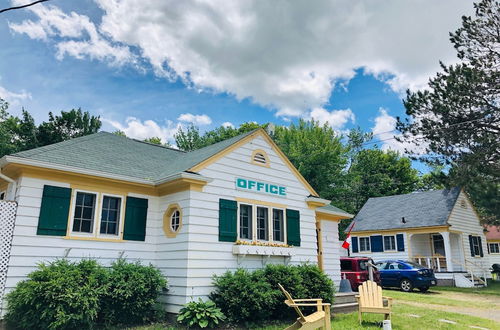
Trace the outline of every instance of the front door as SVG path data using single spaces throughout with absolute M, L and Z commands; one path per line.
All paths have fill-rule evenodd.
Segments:
M 445 256 L 445 254 L 444 241 L 442 236 L 438 234 L 439 235 L 432 235 L 433 247 L 433 254 L 436 255 Z

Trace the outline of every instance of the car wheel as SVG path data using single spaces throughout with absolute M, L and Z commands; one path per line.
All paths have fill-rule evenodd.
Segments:
M 429 289 L 429 287 L 420 287 L 419 290 L 423 293 L 427 292 Z
M 405 292 L 411 292 L 413 290 L 413 286 L 410 280 L 406 279 L 402 279 L 404 280 L 401 280 L 400 285 L 401 290 Z

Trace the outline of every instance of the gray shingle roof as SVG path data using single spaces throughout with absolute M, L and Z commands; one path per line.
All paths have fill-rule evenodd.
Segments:
M 195 165 L 227 148 L 255 131 L 251 131 L 192 152 L 185 152 L 124 137 L 106 132 L 102 132 L 57 143 L 13 154 L 12 156 L 22 158 L 60 165 L 70 166 L 83 169 L 147 180 L 154 182 L 187 170 Z
M 399 229 L 446 225 L 448 217 L 457 199 L 460 192 L 460 188 L 456 187 L 451 189 L 439 190 L 383 197 L 370 198 L 354 218 L 355 224 L 352 232 L 391 229 Z M 403 216 L 405 219 L 406 223 L 401 222 Z

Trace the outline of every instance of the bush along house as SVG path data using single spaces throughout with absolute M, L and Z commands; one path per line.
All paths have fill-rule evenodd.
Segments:
M 352 256 L 370 256 L 374 261 L 391 260 L 411 260 L 434 270 L 439 285 L 454 285 L 462 287 L 469 287 L 486 285 L 485 279 L 490 277 L 486 240 L 480 220 L 474 208 L 467 195 L 459 187 L 447 190 L 439 190 L 384 197 L 370 198 L 354 218 L 355 224 L 351 233 L 352 241 L 350 252 Z
M 1 217 L 2 240 L 9 243 L 2 244 L 0 294 L 4 295 L 33 270 L 39 262 L 63 258 L 74 260 L 94 258 L 106 265 L 119 258 L 156 265 L 169 280 L 169 291 L 162 298 L 168 312 L 177 312 L 183 304 L 199 297 L 204 298 L 212 291 L 212 275 L 239 268 L 254 270 L 270 263 L 283 264 L 316 263 L 336 282 L 340 281 L 338 221 L 353 216 L 330 205 L 329 201 L 321 198 L 299 173 L 263 129 L 259 129 L 192 152 L 184 152 L 103 132 L 3 157 L 0 161 L 0 187 L 13 202 L 0 202 L 0 207 L 8 204 L 11 209 L 17 202 L 17 210 Z

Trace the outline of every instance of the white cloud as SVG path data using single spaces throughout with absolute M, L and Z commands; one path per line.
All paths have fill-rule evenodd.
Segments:
M 19 92 L 12 92 L 1 86 L 0 87 L 0 98 L 1 98 L 8 102 L 12 105 L 19 105 L 21 101 L 31 99 L 31 94 L 23 90 Z
M 402 137 L 402 134 L 396 130 L 397 119 L 389 114 L 387 110 L 383 108 L 379 108 L 379 115 L 374 119 L 375 125 L 372 130 L 374 137 L 373 142 L 379 142 L 382 150 L 390 150 L 397 151 L 403 154 L 407 151 L 413 155 L 425 153 L 426 143 L 420 143 L 417 145 L 411 142 L 400 142 L 394 137 Z
M 207 115 L 206 114 L 200 115 L 194 115 L 190 113 L 184 113 L 186 114 L 182 114 L 176 119 L 182 122 L 193 123 L 191 124 L 198 125 L 208 125 L 212 123 L 212 122 L 211 118 Z
M 438 61 L 451 62 L 456 61 L 455 53 L 449 41 L 448 32 L 459 27 L 461 15 L 472 13 L 472 3 L 467 0 L 420 0 L 352 1 L 344 0 L 292 1 L 233 1 L 95 0 L 104 12 L 98 28 L 85 16 L 74 13 L 64 14 L 54 6 L 40 5 L 29 7 L 41 20 L 9 25 L 13 31 L 24 33 L 35 39 L 46 39 L 57 35 L 65 40 L 57 42 L 58 56 L 88 57 L 120 64 L 133 61 L 129 46 L 138 48 L 137 56 L 151 65 L 158 76 L 173 79 L 179 77 L 191 88 L 231 94 L 238 99 L 249 98 L 256 103 L 274 109 L 279 116 L 303 116 L 312 110 L 326 105 L 336 84 L 345 83 L 355 75 L 355 70 L 359 68 L 385 82 L 397 93 L 409 87 L 418 88 L 424 86 L 429 76 L 439 70 Z
M 103 118 L 102 121 L 110 125 L 114 128 L 124 132 L 129 137 L 142 140 L 153 137 L 160 137 L 163 143 L 167 142 L 172 143 L 174 139 L 174 135 L 178 130 L 181 124 L 175 124 L 171 121 L 166 121 L 165 125 L 161 125 L 152 120 L 145 120 L 144 122 L 137 118 L 133 117 L 127 117 L 125 123 L 125 124 L 112 120 Z
M 80 59 L 87 58 L 94 59 L 107 62 L 113 65 L 123 65 L 129 63 L 135 63 L 135 56 L 130 52 L 129 47 L 108 41 L 97 29 L 94 23 L 90 20 L 88 16 L 78 14 L 74 12 L 67 14 L 55 6 L 49 5 L 37 5 L 28 8 L 38 17 L 38 21 L 26 20 L 20 23 L 9 23 L 9 26 L 12 31 L 26 34 L 32 39 L 37 39 L 47 41 L 52 37 L 58 39 L 55 46 L 57 50 L 56 57 L 61 60 L 67 55 Z
M 226 128 L 235 128 L 235 125 L 233 123 L 229 122 L 225 122 L 220 125 Z
M 313 119 L 317 121 L 322 125 L 326 123 L 334 129 L 338 131 L 342 130 L 348 122 L 355 123 L 355 116 L 351 109 L 337 110 L 328 111 L 322 108 L 316 108 L 311 111 L 310 116 Z

